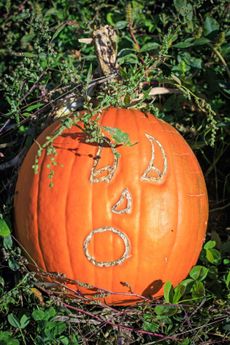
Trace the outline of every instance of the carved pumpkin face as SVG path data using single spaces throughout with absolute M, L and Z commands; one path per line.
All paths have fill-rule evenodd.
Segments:
M 147 296 L 161 296 L 164 282 L 170 280 L 174 286 L 184 279 L 197 260 L 204 240 L 207 222 L 208 206 L 205 182 L 199 165 L 189 146 L 172 126 L 140 111 L 111 108 L 102 113 L 100 120 L 101 125 L 118 128 L 129 134 L 132 146 L 121 145 L 114 150 L 109 146 L 99 146 L 85 143 L 84 134 L 75 126 L 67 130 L 54 141 L 57 153 L 53 188 L 49 188 L 48 168 L 49 158 L 43 151 L 39 164 L 39 173 L 35 175 L 32 168 L 37 150 L 36 143 L 31 147 L 21 167 L 16 188 L 15 208 L 16 235 L 23 246 L 39 267 L 46 271 L 62 272 L 69 278 L 88 283 L 100 288 L 117 293 L 105 298 L 108 303 L 125 305 L 136 298 L 128 296 L 128 285 L 135 294 Z M 59 124 L 55 123 L 46 129 L 37 140 L 41 143 L 45 142 L 46 136 L 53 134 Z M 87 290 L 80 287 L 84 293 Z

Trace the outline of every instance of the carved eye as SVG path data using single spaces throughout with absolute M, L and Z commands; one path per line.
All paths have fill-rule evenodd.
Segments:
M 156 183 L 161 183 L 163 179 L 166 174 L 168 166 L 168 163 L 165 151 L 161 143 L 156 139 L 152 136 L 148 134 L 145 134 L 151 145 L 151 158 L 148 166 L 141 177 L 141 181 L 151 182 Z M 157 158 L 156 160 L 156 151 L 158 151 Z M 156 164 L 158 166 L 155 166 L 155 162 Z
M 90 177 L 90 182 L 93 183 L 105 182 L 109 183 L 112 179 L 116 171 L 117 170 L 119 157 L 117 156 L 114 148 L 112 147 L 103 148 L 100 146 L 97 151 L 93 166 L 91 170 Z M 101 167 L 99 166 L 101 162 L 103 153 L 104 155 L 106 152 L 108 157 L 108 152 L 110 152 L 110 157 L 112 153 L 112 161 L 111 163 Z

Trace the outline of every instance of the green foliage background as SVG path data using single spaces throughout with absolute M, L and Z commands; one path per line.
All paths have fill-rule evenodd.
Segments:
M 0 69 L 0 113 L 0 225 L 1 249 L 0 258 L 0 344 L 156 344 L 226 344 L 230 342 L 229 335 L 230 326 L 228 305 L 230 276 L 229 271 L 229 177 L 229 122 L 228 109 L 230 72 L 228 66 L 230 52 L 229 41 L 229 2 L 221 0 L 199 0 L 195 2 L 186 0 L 151 1 L 95 1 L 89 0 L 17 1 L 1 0 L 0 5 L 1 16 Z M 38 279 L 26 269 L 26 262 L 13 236 L 13 226 L 12 205 L 17 172 L 23 156 L 41 130 L 52 120 L 49 114 L 62 96 L 74 90 L 76 98 L 86 94 L 87 87 L 93 80 L 93 72 L 97 66 L 97 59 L 93 46 L 78 42 L 80 38 L 91 37 L 93 30 L 104 24 L 112 25 L 118 32 L 118 58 L 121 79 L 117 82 L 112 81 L 98 89 L 94 97 L 86 99 L 83 107 L 91 114 L 109 105 L 127 107 L 134 106 L 150 112 L 174 125 L 182 134 L 194 149 L 203 169 L 208 188 L 210 204 L 210 218 L 207 239 L 197 266 L 192 269 L 188 278 L 173 290 L 170 282 L 166 283 L 164 300 L 156 301 L 133 308 L 113 308 L 94 303 L 87 305 L 77 299 L 71 301 L 37 289 Z M 172 94 L 151 97 L 148 92 L 157 85 L 178 90 Z M 99 132 L 89 126 L 94 141 Z M 61 123 L 64 127 L 70 124 L 66 119 Z M 144 94 L 143 99 L 137 99 L 140 93 Z M 90 120 L 86 117 L 85 122 L 90 124 Z

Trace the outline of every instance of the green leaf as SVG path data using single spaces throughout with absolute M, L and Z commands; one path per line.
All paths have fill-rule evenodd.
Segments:
M 189 65 L 194 68 L 201 69 L 202 67 L 202 59 L 200 58 L 198 58 L 191 56 L 189 60 L 187 61 L 186 61 L 188 65 Z
M 45 310 L 39 309 L 35 310 L 32 312 L 32 316 L 35 321 L 43 321 L 43 320 L 47 321 L 53 318 L 56 314 L 55 308 L 51 307 L 50 308 Z
M 194 283 L 194 280 L 190 278 L 184 280 L 179 284 L 182 285 L 187 289 L 185 290 L 190 291 L 191 288 Z
M 62 335 L 61 337 L 60 335 L 59 342 L 60 340 L 62 344 L 65 345 L 69 345 L 69 343 L 70 345 L 69 340 L 66 336 Z
M 45 12 L 44 16 L 47 17 L 54 16 L 58 16 L 58 12 L 59 12 L 57 9 L 52 7 L 53 8 L 51 8 Z
M 137 55 L 133 53 L 131 53 L 126 55 L 125 55 L 118 58 L 118 63 L 120 64 L 127 63 L 134 64 L 138 64 L 139 61 Z
M 192 22 L 193 16 L 193 7 L 189 2 L 184 10 L 184 13 L 182 14 L 185 18 L 186 20 L 190 22 L 191 20 Z
M 56 316 L 56 310 L 52 307 L 49 308 L 49 309 L 45 311 L 45 314 L 46 320 L 50 320 L 51 319 L 55 316 Z
M 0 294 L 2 294 L 4 290 L 5 282 L 3 277 L 1 275 L 0 278 Z
M 36 310 L 35 309 L 32 313 L 32 316 L 35 321 L 39 321 L 47 319 L 46 318 L 46 316 L 44 311 L 40 309 Z
M 16 271 L 18 270 L 20 266 L 19 267 L 18 260 L 14 258 L 9 257 L 11 258 L 8 259 L 8 263 L 9 267 L 12 271 Z
M 150 42 L 145 44 L 141 47 L 140 52 L 145 52 L 155 50 L 159 48 L 159 44 L 155 42 Z
M 40 102 L 37 103 L 29 106 L 23 111 L 30 113 L 28 112 L 30 112 L 43 106 L 44 104 Z
M 119 30 L 121 30 L 125 28 L 126 28 L 127 24 L 127 21 L 119 21 L 115 23 L 115 28 Z
M 64 122 L 62 122 L 65 127 L 69 129 L 73 126 L 73 122 L 74 122 L 72 118 L 67 118 L 62 121 Z
M 219 24 L 213 17 L 207 16 L 206 17 L 204 23 L 204 35 L 206 36 L 210 34 L 215 31 L 218 31 L 219 29 Z
M 207 275 L 209 270 L 206 267 L 198 265 L 196 266 L 194 266 L 190 272 L 190 274 L 189 274 L 192 279 L 196 280 L 201 281 L 205 279 Z
M 181 342 L 177 345 L 190 345 L 191 343 L 189 338 L 187 338 L 185 339 Z
M 24 133 L 22 134 L 26 133 L 26 132 L 28 129 L 29 128 L 23 125 L 21 125 L 20 127 L 19 125 L 18 131 L 19 129 L 19 133 Z M 31 115 L 30 113 L 29 116 Z
M 0 218 L 0 236 L 3 237 L 7 237 L 9 236 L 11 232 L 10 233 L 10 229 L 5 221 L 5 220 Z
M 178 309 L 177 308 L 176 306 L 160 305 L 159 305 L 154 308 L 155 313 L 159 316 L 171 316 L 176 314 Z
M 194 282 L 192 289 L 192 297 L 196 298 L 197 297 L 201 297 L 205 296 L 205 288 L 203 282 L 197 280 L 197 281 Z
M 12 6 L 12 1 L 10 0 L 6 0 L 5 5 L 7 13 L 8 15 Z
M 53 35 L 52 39 L 50 40 L 53 41 L 59 34 L 66 26 L 66 22 L 64 22 L 64 23 L 60 25 Z
M 127 145 L 131 145 L 130 139 L 128 134 L 122 131 L 118 128 L 114 128 L 106 126 L 103 126 L 104 129 L 112 135 L 112 139 L 114 140 L 117 145 L 122 144 Z
M 143 328 L 145 331 L 156 332 L 159 328 L 159 324 L 155 322 L 152 321 L 153 317 L 152 314 L 145 314 L 144 317 Z
M 179 284 L 174 290 L 174 294 L 172 303 L 177 304 L 181 298 L 184 294 L 186 290 L 186 286 L 182 284 Z
M 118 144 L 131 144 L 129 139 L 129 135 L 128 134 L 121 131 L 122 130 L 117 129 L 115 133 L 113 134 L 113 138 L 117 145 Z
M 13 336 L 10 332 L 6 331 L 0 331 L 0 344 L 3 345 L 20 345 L 19 341 L 13 337 Z
M 65 323 L 61 322 L 57 322 L 47 321 L 46 324 L 46 326 L 44 330 L 45 335 L 48 337 L 53 336 L 51 337 L 55 338 L 59 335 L 64 332 L 67 326 Z
M 179 61 L 181 65 L 181 63 L 185 63 L 186 66 L 192 66 L 190 67 L 201 69 L 202 65 L 202 60 L 193 56 L 187 52 L 183 52 L 179 57 L 178 55 L 178 61 Z
M 20 322 L 20 328 L 23 329 L 29 324 L 30 320 L 30 318 L 26 315 L 25 314 L 21 317 Z
M 213 249 L 207 249 L 206 252 L 206 257 L 209 262 L 213 264 L 220 264 L 221 262 L 221 256 L 220 252 L 216 249 L 212 248 Z
M 109 12 L 106 16 L 107 23 L 112 26 L 114 26 L 115 25 L 113 19 L 113 13 Z
M 25 112 L 23 112 L 22 115 L 24 117 L 30 117 L 31 115 L 31 113 Z
M 215 247 L 216 246 L 216 242 L 212 240 L 208 241 L 206 244 L 205 242 L 204 249 L 206 250 L 207 249 L 211 249 Z
M 180 14 L 182 10 L 183 11 L 184 7 L 185 9 L 187 5 L 187 0 L 174 0 L 173 3 L 174 1 L 174 5 L 176 9 Z
M 10 236 L 6 237 L 4 237 L 3 241 L 3 245 L 5 249 L 11 249 L 13 245 L 12 237 Z
M 87 86 L 92 80 L 92 67 L 93 69 L 92 64 L 90 64 L 87 74 L 86 81 Z
M 166 303 L 172 303 L 173 297 L 173 287 L 170 281 L 167 281 L 164 286 L 164 298 Z
M 229 271 L 225 279 L 225 283 L 228 289 L 230 286 L 230 271 Z
M 7 317 L 8 321 L 11 325 L 12 326 L 16 328 L 20 329 L 20 323 L 18 319 L 17 320 L 17 316 L 16 318 L 13 313 L 9 313 Z
M 184 19 L 188 21 L 192 21 L 193 15 L 193 9 L 192 5 L 185 0 L 174 0 L 174 5 L 177 11 Z
M 125 106 L 128 106 L 130 104 L 131 98 L 129 94 L 126 94 L 124 98 L 124 102 Z
M 205 45 L 210 43 L 210 40 L 204 37 L 200 37 L 202 38 L 195 39 L 193 43 L 194 47 L 195 46 Z
M 186 48 L 190 47 L 194 45 L 194 38 L 187 38 L 187 39 L 174 45 L 174 47 L 179 48 Z
M 34 34 L 34 33 L 30 34 L 26 34 L 21 38 L 20 43 L 21 47 L 23 50 L 27 48 L 30 42 L 32 42 L 32 39 L 33 41 L 35 35 Z

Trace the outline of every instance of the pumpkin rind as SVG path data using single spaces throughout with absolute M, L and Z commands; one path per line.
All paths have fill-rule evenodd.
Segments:
M 39 161 L 39 173 L 35 175 L 32 169 L 38 146 L 33 144 L 26 156 L 19 172 L 15 196 L 15 218 L 16 236 L 29 255 L 42 270 L 63 273 L 69 278 L 82 281 L 103 289 L 117 293 L 105 298 L 106 302 L 112 304 L 127 304 L 136 298 L 124 295 L 128 292 L 127 286 L 120 283 L 125 281 L 135 294 L 147 296 L 160 296 L 163 292 L 163 283 L 170 280 L 174 286 L 184 279 L 197 260 L 205 237 L 208 215 L 208 199 L 203 175 L 196 158 L 191 149 L 179 133 L 170 125 L 149 114 L 144 114 L 137 110 L 110 108 L 103 112 L 100 118 L 101 125 L 118 128 L 129 134 L 132 146 L 119 145 L 116 149 L 120 154 L 118 158 L 110 147 L 102 147 L 98 155 L 98 145 L 87 144 L 80 129 L 74 126 L 66 130 L 54 142 L 57 152 L 53 188 L 49 188 L 48 168 L 49 158 L 44 151 Z M 43 132 L 37 140 L 41 144 L 45 142 L 47 136 L 53 134 L 59 123 L 54 123 Z M 106 261 L 108 265 L 96 265 Z

